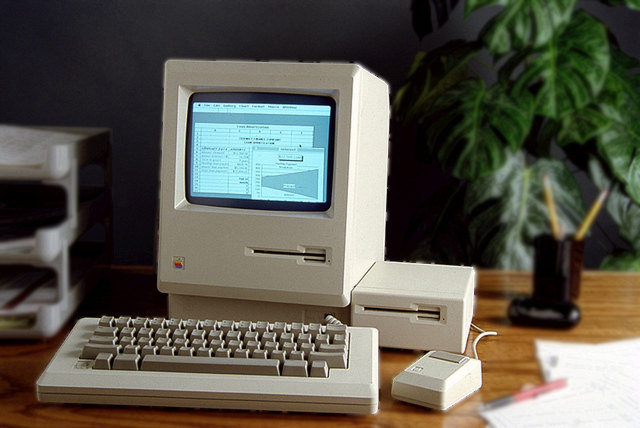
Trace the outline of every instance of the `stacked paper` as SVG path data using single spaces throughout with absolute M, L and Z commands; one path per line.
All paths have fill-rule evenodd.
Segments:
M 536 341 L 536 353 L 545 381 L 567 378 L 568 384 L 566 388 L 541 395 L 534 399 L 480 412 L 492 427 L 640 427 L 640 406 L 637 401 L 640 396 L 640 366 L 638 360 L 640 353 L 640 338 L 601 344 L 570 343 L 541 340 Z

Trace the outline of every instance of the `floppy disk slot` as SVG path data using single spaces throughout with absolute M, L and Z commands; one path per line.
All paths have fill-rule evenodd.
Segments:
M 366 315 L 368 314 L 393 315 L 417 315 L 418 320 L 441 320 L 441 310 L 437 307 L 431 307 L 427 308 L 423 307 L 413 308 L 392 308 L 364 306 L 362 308 L 362 313 Z
M 258 248 L 250 248 L 249 251 L 250 255 L 267 257 L 286 258 L 291 258 L 308 262 L 327 263 L 327 254 L 325 249 L 306 249 L 302 251 L 279 250 Z

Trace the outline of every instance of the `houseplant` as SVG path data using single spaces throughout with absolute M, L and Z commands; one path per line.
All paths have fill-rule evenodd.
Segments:
M 576 173 L 584 172 L 595 187 L 610 189 L 606 209 L 618 226 L 618 236 L 628 244 L 611 252 L 602 262 L 603 269 L 640 270 L 640 61 L 624 53 L 616 41 L 614 32 L 595 17 L 580 9 L 577 0 L 469 0 L 464 3 L 466 17 L 489 5 L 501 6 L 494 17 L 485 24 L 475 40 L 453 40 L 433 51 L 417 53 L 405 84 L 398 91 L 394 100 L 395 115 L 400 121 L 417 124 L 418 150 L 427 160 L 434 160 L 450 174 L 449 179 L 416 216 L 411 231 L 417 243 L 412 258 L 515 269 L 531 268 L 532 242 L 536 235 L 549 232 L 548 214 L 542 195 L 542 174 L 550 177 L 564 233 L 573 233 L 585 214 L 585 204 L 575 178 Z M 431 14 L 434 10 L 441 25 L 458 0 L 413 0 L 412 7 L 414 28 L 420 37 L 432 30 Z M 602 0 L 606 5 L 640 10 L 640 0 Z M 490 57 L 488 66 L 477 58 Z

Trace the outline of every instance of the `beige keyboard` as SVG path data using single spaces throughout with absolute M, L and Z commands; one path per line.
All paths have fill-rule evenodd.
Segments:
M 255 321 L 211 320 L 118 317 L 104 316 L 100 318 L 84 318 L 78 322 L 37 382 L 38 400 L 45 402 L 96 404 L 113 404 L 236 409 L 371 414 L 378 410 L 378 337 L 376 329 L 351 327 L 341 324 L 313 324 Z

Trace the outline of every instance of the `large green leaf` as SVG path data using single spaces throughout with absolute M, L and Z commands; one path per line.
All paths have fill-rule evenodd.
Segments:
M 536 236 L 550 233 L 550 226 L 548 210 L 543 197 L 542 175 L 547 174 L 551 180 L 559 221 L 565 233 L 572 233 L 583 217 L 584 211 L 580 191 L 573 176 L 564 163 L 555 159 L 540 159 L 530 166 L 525 165 L 524 155 L 520 152 L 509 157 L 504 166 L 496 172 L 476 180 L 468 186 L 465 201 L 465 211 L 470 220 L 469 230 L 474 251 L 480 254 L 481 265 L 509 269 L 530 269 L 532 265 L 533 243 Z
M 595 185 L 602 189 L 609 188 L 609 194 L 605 207 L 613 220 L 619 227 L 618 233 L 620 237 L 626 241 L 635 251 L 640 253 L 640 206 L 630 198 L 616 186 L 612 185 L 612 179 L 608 176 L 599 160 L 592 158 L 589 162 L 589 173 Z
M 601 263 L 601 269 L 612 270 L 640 271 L 640 206 L 620 190 L 618 186 L 613 186 L 611 178 L 608 176 L 599 160 L 592 158 L 589 162 L 589 170 L 591 178 L 598 187 L 611 189 L 606 204 L 606 210 L 614 221 L 619 226 L 618 234 L 622 239 L 628 243 L 632 250 L 627 249 L 618 249 L 614 250 L 614 254 L 608 255 Z
M 468 77 L 467 62 L 474 55 L 479 52 L 480 47 L 478 43 L 468 42 L 460 40 L 452 40 L 439 48 L 428 52 L 419 52 L 416 56 L 412 65 L 406 82 L 398 91 L 394 100 L 394 110 L 399 120 L 411 120 L 422 117 L 431 106 L 435 99 L 443 92 L 452 86 Z
M 513 50 L 518 50 L 527 47 L 540 47 L 547 43 L 551 38 L 558 34 L 571 18 L 576 0 L 468 0 L 466 6 L 465 13 L 467 15 L 482 7 L 490 5 L 501 5 L 505 7 L 495 17 L 488 22 L 481 32 L 481 37 L 490 52 L 497 55 L 501 55 Z
M 562 146 L 574 143 L 583 144 L 599 136 L 609 128 L 612 122 L 600 111 L 591 105 L 562 117 L 560 121 L 560 125 L 555 136 L 558 144 Z
M 433 31 L 435 26 L 433 22 L 434 12 L 438 28 L 448 21 L 451 12 L 457 4 L 459 0 L 411 0 L 412 24 L 414 30 L 420 39 Z
M 562 33 L 552 38 L 544 45 L 527 56 L 525 68 L 517 78 L 515 85 L 516 92 L 521 94 L 528 91 L 536 95 L 536 113 L 557 119 L 572 111 L 585 107 L 600 93 L 609 70 L 610 54 L 604 25 L 584 12 L 580 11 L 576 13 L 570 23 Z
M 442 165 L 452 169 L 453 176 L 466 179 L 473 179 L 493 171 L 502 166 L 509 152 L 519 149 L 531 126 L 532 110 L 532 99 L 526 96 L 516 98 L 509 95 L 502 85 L 497 84 L 488 89 L 481 79 L 469 79 L 460 83 L 441 94 L 434 103 L 424 120 L 426 127 L 425 135 L 430 152 L 435 153 Z
M 627 55 L 615 49 L 612 53 L 612 64 L 611 71 L 608 75 L 603 92 L 599 98 L 598 106 L 605 117 L 611 121 L 611 125 L 597 136 L 598 150 L 613 173 L 625 186 L 625 190 L 636 202 L 640 204 L 640 61 Z

